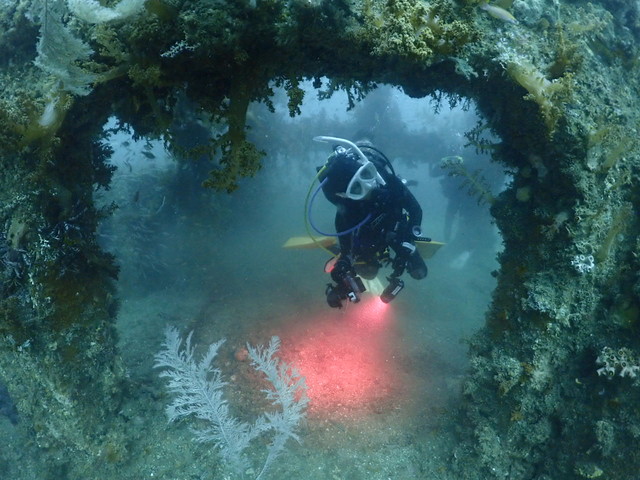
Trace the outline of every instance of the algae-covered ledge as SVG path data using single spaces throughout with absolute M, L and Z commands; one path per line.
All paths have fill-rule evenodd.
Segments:
M 248 141 L 244 124 L 250 101 L 270 102 L 274 84 L 286 88 L 292 116 L 305 107 L 300 81 L 311 78 L 324 96 L 342 88 L 354 102 L 378 82 L 401 86 L 408 95 L 474 99 L 489 128 L 503 140 L 493 154 L 513 175 L 513 183 L 495 201 L 491 210 L 505 240 L 497 286 L 484 329 L 471 341 L 471 366 L 460 409 L 469 422 L 462 428 L 451 478 L 628 478 L 640 468 L 638 453 L 629 449 L 640 437 L 640 417 L 635 409 L 640 390 L 633 367 L 640 361 L 638 254 L 638 47 L 640 19 L 637 2 L 556 0 L 490 2 L 441 0 L 297 1 L 266 0 L 221 2 L 161 0 L 106 2 L 83 0 L 27 0 L 0 7 L 0 53 L 0 211 L 3 264 L 0 311 L 0 372 L 39 446 L 46 448 L 57 469 L 79 479 L 92 467 L 112 469 L 126 462 L 123 421 L 118 414 L 126 382 L 116 347 L 114 324 L 117 306 L 113 284 L 118 275 L 114 259 L 100 249 L 95 239 L 96 225 L 108 212 L 95 208 L 92 190 L 108 186 L 111 173 L 102 128 L 111 115 L 133 128 L 137 135 L 163 139 L 182 154 L 208 155 L 212 171 L 206 186 L 233 192 L 241 177 L 256 174 L 264 154 Z M 186 153 L 171 133 L 180 98 L 186 98 L 219 129 L 207 145 Z M 66 448 L 78 453 L 62 459 L 55 452 Z

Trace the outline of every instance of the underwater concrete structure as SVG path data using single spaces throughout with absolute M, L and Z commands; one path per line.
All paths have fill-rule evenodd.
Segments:
M 16 404 L 22 423 L 51 465 L 48 478 L 98 478 L 97 471 L 116 471 L 127 458 L 127 426 L 118 412 L 129 387 L 115 340 L 117 263 L 96 242 L 96 226 L 109 212 L 94 206 L 94 188 L 108 188 L 112 171 L 103 126 L 111 116 L 141 137 L 160 138 L 184 155 L 209 155 L 213 167 L 205 186 L 233 193 L 240 178 L 254 175 L 264 155 L 246 138 L 246 114 L 250 101 L 269 103 L 273 85 L 285 87 L 292 117 L 305 107 L 300 81 L 311 78 L 324 96 L 343 89 L 354 103 L 379 82 L 399 86 L 409 97 L 433 96 L 443 102 L 475 101 L 488 129 L 502 140 L 496 145 L 481 144 L 512 174 L 513 181 L 490 208 L 504 240 L 495 290 L 484 328 L 470 341 L 470 370 L 463 387 L 457 447 L 451 452 L 451 479 L 632 479 L 640 469 L 640 383 L 640 243 L 639 239 L 640 3 L 623 0 L 518 0 L 488 3 L 476 0 L 234 0 L 229 2 L 194 0 L 23 0 L 0 3 L 0 254 L 0 376 Z M 208 143 L 187 151 L 173 138 L 172 127 L 182 98 L 219 128 Z

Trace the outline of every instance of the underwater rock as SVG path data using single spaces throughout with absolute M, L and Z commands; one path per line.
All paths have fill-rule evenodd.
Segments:
M 14 425 L 18 424 L 19 418 L 18 412 L 14 403 L 10 395 L 8 390 L 4 384 L 0 383 L 0 416 L 4 416 L 8 418 L 10 422 Z
M 44 29 L 41 15 L 12 2 L 0 3 L 0 44 L 3 48 L 0 69 L 4 89 L 0 99 L 0 225 L 22 221 L 29 227 L 16 232 L 29 261 L 19 297 L 25 300 L 16 318 L 5 313 L 0 325 L 21 343 L 34 335 L 33 361 L 27 369 L 4 334 L 0 364 L 25 381 L 22 389 L 10 386 L 22 409 L 46 387 L 48 402 L 21 414 L 36 424 L 39 446 L 72 446 L 74 455 L 49 447 L 51 460 L 63 458 L 70 478 L 93 465 L 106 440 L 114 436 L 109 420 L 118 419 L 124 375 L 119 363 L 112 308 L 113 264 L 97 246 L 94 235 L 100 214 L 93 206 L 95 178 L 105 178 L 107 154 L 97 149 L 107 118 L 114 117 L 137 135 L 163 139 L 176 150 L 170 130 L 176 119 L 176 98 L 183 94 L 211 120 L 211 139 L 183 154 L 211 162 L 211 186 L 231 192 L 260 169 L 263 156 L 246 133 L 247 104 L 259 100 L 272 108 L 273 85 L 283 86 L 292 116 L 301 109 L 300 80 L 312 79 L 323 99 L 342 89 L 351 106 L 382 82 L 397 86 L 410 96 L 429 96 L 454 103 L 471 99 L 500 143 L 492 155 L 513 177 L 512 183 L 489 204 L 504 241 L 496 287 L 485 327 L 470 341 L 470 371 L 457 429 L 461 437 L 455 477 L 470 479 L 594 478 L 601 470 L 609 478 L 636 478 L 640 457 L 632 450 L 640 433 L 639 392 L 636 378 L 599 376 L 597 358 L 605 346 L 618 351 L 640 352 L 640 221 L 640 143 L 637 139 L 640 122 L 639 2 L 592 0 L 509 2 L 509 12 L 519 23 L 497 21 L 478 8 L 479 0 L 314 1 L 194 2 L 148 1 L 141 13 L 119 23 L 86 24 L 63 2 L 48 2 L 56 15 Z M 76 215 L 50 192 L 68 190 Z M 577 271 L 574 260 L 593 256 L 594 267 Z M 607 449 L 598 445 L 604 421 L 607 426 Z M 76 49 L 53 48 L 57 39 Z M 577 452 L 588 452 L 588 458 L 576 459 Z

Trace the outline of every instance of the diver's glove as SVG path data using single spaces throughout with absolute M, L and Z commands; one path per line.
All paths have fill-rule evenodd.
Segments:
M 414 254 L 416 250 L 416 246 L 412 242 L 406 241 L 401 243 L 398 247 L 396 251 L 396 255 L 392 263 L 393 271 L 391 277 L 398 277 L 403 274 L 410 256 Z

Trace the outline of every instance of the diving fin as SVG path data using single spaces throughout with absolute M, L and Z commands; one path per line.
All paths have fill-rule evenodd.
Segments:
M 381 295 L 385 288 L 378 276 L 377 276 L 370 280 L 360 277 L 365 287 L 366 291 L 376 296 Z
M 434 241 L 424 238 L 426 239 L 419 239 L 415 241 L 415 245 L 420 254 L 423 259 L 429 259 L 446 243 Z
M 335 244 L 336 244 L 336 238 L 327 236 L 316 237 L 304 236 L 296 236 L 288 239 L 282 246 L 283 248 L 300 249 L 310 249 L 322 247 L 328 248 Z
M 294 249 L 306 249 L 325 248 L 335 254 L 339 254 L 339 248 L 336 237 L 324 236 L 317 237 L 303 236 L 296 236 L 288 239 L 282 246 L 283 248 Z M 428 238 L 421 237 L 414 242 L 423 259 L 430 259 L 445 243 L 434 241 Z

